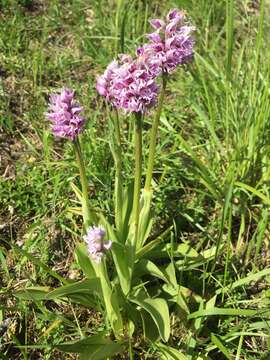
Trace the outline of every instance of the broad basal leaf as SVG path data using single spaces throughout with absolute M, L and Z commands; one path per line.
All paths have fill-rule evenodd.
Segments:
M 188 360 L 188 356 L 187 358 L 181 351 L 177 349 L 160 343 L 157 346 L 160 351 L 161 355 L 161 358 L 159 359 L 166 360 Z
M 132 270 L 130 262 L 132 258 L 131 250 L 130 245 L 126 244 L 127 245 L 123 245 L 119 243 L 114 242 L 111 249 L 113 257 L 120 284 L 124 294 L 126 295 L 129 293 L 131 284 L 131 274 Z
M 101 294 L 100 283 L 99 279 L 98 278 L 94 278 L 92 279 L 85 279 L 76 283 L 62 286 L 52 291 L 46 295 L 46 300 L 53 300 L 57 298 L 65 297 L 70 295 L 81 294 L 88 294 L 92 295 L 97 294 Z
M 49 292 L 51 290 L 47 287 L 30 287 L 32 288 L 27 288 L 15 291 L 13 294 L 16 297 L 22 300 L 39 301 L 44 300 Z
M 118 353 L 123 351 L 125 347 L 125 343 L 119 343 L 111 341 L 109 338 L 105 338 L 101 335 L 93 335 L 95 336 L 88 337 L 82 340 L 76 342 L 66 343 L 60 344 L 55 347 L 62 351 L 70 353 L 76 353 L 80 354 L 80 360 L 101 360 L 109 358 L 114 355 Z
M 153 343 L 160 340 L 160 335 L 157 326 L 149 312 L 142 310 L 141 312 L 141 316 L 143 324 L 143 329 L 145 338 L 149 340 Z
M 77 282 L 59 287 L 54 290 L 50 291 L 48 287 L 35 287 L 27 288 L 14 292 L 14 296 L 24 300 L 39 301 L 54 300 L 64 298 L 69 298 L 73 302 L 81 304 L 85 306 L 96 306 L 97 302 L 96 297 L 101 295 L 100 283 L 98 278 L 94 278 L 92 279 L 87 279 Z
M 170 323 L 169 312 L 167 303 L 164 299 L 158 298 L 147 298 L 143 299 L 135 298 L 130 298 L 130 301 L 136 304 L 142 308 L 150 314 L 156 325 L 158 329 L 160 335 L 162 339 L 166 342 L 168 341 L 170 334 Z

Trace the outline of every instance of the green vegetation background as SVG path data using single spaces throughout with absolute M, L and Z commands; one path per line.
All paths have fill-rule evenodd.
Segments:
M 73 257 L 74 244 L 80 235 L 80 222 L 68 209 L 77 205 L 69 184 L 77 179 L 72 149 L 67 143 L 53 140 L 44 117 L 49 93 L 65 86 L 75 88 L 88 120 L 83 140 L 90 182 L 89 189 L 97 206 L 102 206 L 108 217 L 112 216 L 112 205 L 114 169 L 109 147 L 110 137 L 104 107 L 95 90 L 95 79 L 118 52 L 133 52 L 144 40 L 143 35 L 150 30 L 147 19 L 164 16 L 170 8 L 176 7 L 185 9 L 196 27 L 196 54 L 194 64 L 174 75 L 167 92 L 167 101 L 162 115 L 155 176 L 157 186 L 155 196 L 156 232 L 162 232 L 170 227 L 174 219 L 173 241 L 190 245 L 199 253 L 215 245 L 217 254 L 206 263 L 183 267 L 181 282 L 194 292 L 203 296 L 206 302 L 215 297 L 216 305 L 225 308 L 269 309 L 269 266 L 270 262 L 269 239 L 269 154 L 270 146 L 269 117 L 270 113 L 269 90 L 270 53 L 269 40 L 270 5 L 268 1 L 224 0 L 169 0 L 165 2 L 156 0 L 115 1 L 111 0 L 36 1 L 26 0 L 16 1 L 0 0 L 0 307 L 0 320 L 10 319 L 10 327 L 0 341 L 0 359 L 73 359 L 51 350 L 51 345 L 78 336 L 78 323 L 89 328 L 91 333 L 104 327 L 101 315 L 69 305 L 45 305 L 15 300 L 11 294 L 14 289 L 37 284 L 53 287 L 57 285 L 54 279 L 48 275 L 46 265 L 64 276 L 81 278 Z M 196 336 L 192 357 L 196 360 L 201 352 L 208 353 L 210 359 L 269 359 L 269 321 L 264 317 L 221 316 L 204 317 L 200 324 L 183 323 L 177 315 L 172 319 L 173 327 L 171 345 L 184 350 L 190 330 Z M 132 118 L 125 122 L 126 142 L 125 178 L 129 180 L 133 165 Z M 154 347 L 138 339 L 135 349 L 138 359 L 159 359 Z M 27 345 L 36 343 L 46 344 L 44 349 L 17 349 L 16 345 Z M 35 256 L 40 262 L 29 259 L 20 248 Z M 150 118 L 145 123 L 145 130 L 149 128 Z

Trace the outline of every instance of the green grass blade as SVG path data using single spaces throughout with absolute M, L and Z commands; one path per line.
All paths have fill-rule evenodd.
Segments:
M 222 342 L 217 336 L 212 333 L 211 335 L 211 339 L 212 343 L 216 345 L 219 350 L 223 353 L 226 358 L 226 359 L 230 360 L 234 360 L 233 359 L 229 352 L 226 348 L 224 344 Z

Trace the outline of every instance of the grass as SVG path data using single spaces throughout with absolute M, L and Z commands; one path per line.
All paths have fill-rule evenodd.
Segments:
M 132 1 L 81 0 L 65 1 L 2 1 L 0 5 L 0 146 L 1 151 L 0 212 L 0 322 L 10 318 L 8 329 L 3 327 L 0 343 L 0 359 L 75 359 L 56 351 L 52 347 L 62 341 L 77 338 L 81 332 L 92 334 L 106 326 L 100 314 L 68 304 L 25 301 L 13 297 L 14 290 L 30 285 L 56 286 L 65 277 L 79 279 L 81 275 L 73 255 L 74 244 L 81 236 L 81 223 L 69 209 L 77 205 L 69 183 L 78 181 L 71 145 L 52 139 L 44 118 L 48 93 L 65 85 L 75 88 L 89 118 L 83 140 L 90 182 L 89 189 L 94 196 L 94 206 L 102 205 L 108 217 L 112 216 L 113 179 L 114 169 L 110 146 L 109 129 L 102 104 L 95 91 L 95 78 L 119 51 L 132 52 L 143 40 L 143 34 L 150 30 L 146 19 L 165 15 L 168 8 L 177 7 L 186 9 L 197 29 L 195 62 L 185 70 L 179 71 L 168 84 L 167 97 L 161 119 L 155 176 L 155 231 L 163 235 L 164 242 L 173 243 L 178 282 L 188 293 L 172 311 L 172 330 L 170 345 L 180 350 L 189 359 L 270 359 L 269 304 L 270 257 L 269 248 L 269 155 L 270 145 L 269 120 L 270 116 L 269 85 L 270 52 L 268 44 L 270 9 L 267 1 L 221 1 L 169 0 L 164 4 L 159 1 L 136 0 Z M 139 333 L 134 342 L 134 356 L 139 359 L 170 358 L 165 347 L 147 343 Z M 133 166 L 132 124 L 125 122 L 125 152 L 124 175 L 127 183 Z M 43 344 L 41 348 L 31 348 L 36 344 Z M 157 254 L 157 263 L 162 254 Z

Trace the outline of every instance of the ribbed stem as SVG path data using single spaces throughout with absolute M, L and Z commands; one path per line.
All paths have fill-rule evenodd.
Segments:
M 149 150 L 147 169 L 145 185 L 145 190 L 150 190 L 152 181 L 154 164 L 155 158 L 156 145 L 158 128 L 160 118 L 164 100 L 166 86 L 167 80 L 167 75 L 163 73 L 162 80 L 162 86 L 159 98 L 158 105 L 154 118 L 151 131 Z
M 141 189 L 142 167 L 142 113 L 136 113 L 135 116 L 135 173 L 134 186 L 133 209 L 133 217 L 135 228 L 135 236 L 134 240 L 135 244 L 135 249 L 137 244 L 138 238 L 139 217 L 140 211 L 140 193 Z
M 91 223 L 92 218 L 93 216 L 92 212 L 90 208 L 88 193 L 88 184 L 86 174 L 85 166 L 82 155 L 81 150 L 80 144 L 78 139 L 76 139 L 73 143 L 77 162 L 79 170 L 80 176 L 80 180 L 82 189 L 82 193 L 83 199 L 82 204 L 83 216 L 85 228 L 87 228 Z
M 119 229 L 122 222 L 122 208 L 123 204 L 122 193 L 122 163 L 121 140 L 121 136 L 120 129 L 119 118 L 117 110 L 115 111 L 114 122 L 114 127 L 115 143 L 114 158 L 116 170 L 115 179 L 115 217 L 116 225 L 117 229 Z

